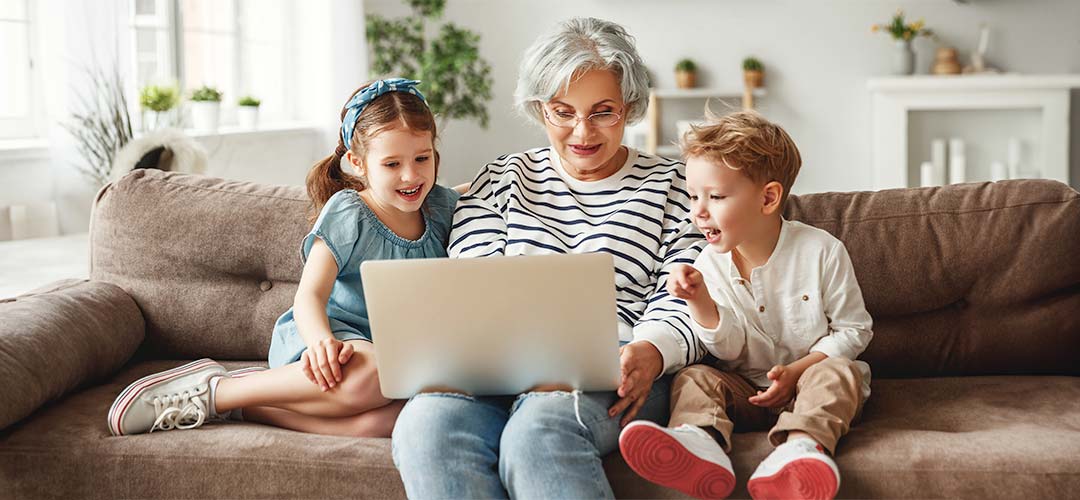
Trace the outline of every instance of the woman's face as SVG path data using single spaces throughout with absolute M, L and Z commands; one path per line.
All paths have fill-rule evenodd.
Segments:
M 620 155 L 622 137 L 624 132 L 626 111 L 617 75 L 610 70 L 591 70 L 576 76 L 566 88 L 546 103 L 541 104 L 544 117 L 545 129 L 551 145 L 559 156 L 566 171 L 579 180 L 593 181 L 603 179 L 618 171 L 625 159 L 625 155 Z

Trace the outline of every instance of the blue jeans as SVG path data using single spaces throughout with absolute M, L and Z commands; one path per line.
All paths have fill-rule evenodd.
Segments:
M 401 474 L 408 497 L 412 499 L 452 498 L 614 498 L 602 465 L 602 457 L 617 449 L 621 415 L 608 417 L 608 409 L 619 399 L 614 392 L 577 393 L 557 391 L 525 393 L 517 397 L 479 397 L 442 393 L 420 394 L 410 400 L 399 415 L 392 437 L 393 459 Z M 668 415 L 671 376 L 655 380 L 646 402 L 636 417 L 665 425 Z

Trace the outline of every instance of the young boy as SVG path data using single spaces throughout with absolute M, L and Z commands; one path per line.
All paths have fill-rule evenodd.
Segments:
M 783 129 L 753 112 L 737 112 L 693 129 L 684 139 L 687 182 L 692 206 L 690 215 L 709 243 L 693 264 L 673 271 L 667 282 L 668 293 L 687 301 L 696 335 L 718 362 L 717 366 L 691 365 L 677 374 L 672 386 L 671 417 L 668 429 L 640 420 L 625 427 L 620 436 L 620 450 L 631 468 L 646 479 L 700 498 L 723 498 L 730 494 L 736 482 L 728 455 L 733 430 L 762 430 L 771 426 L 768 439 L 776 447 L 751 476 L 747 487 L 753 498 L 834 498 L 841 475 L 830 455 L 869 395 L 870 372 L 867 363 L 855 360 L 872 339 L 870 320 L 845 246 L 828 232 L 781 217 L 785 201 L 802 163 L 794 142 Z

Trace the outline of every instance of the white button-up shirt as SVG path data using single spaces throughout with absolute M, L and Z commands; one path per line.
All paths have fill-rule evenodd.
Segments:
M 855 360 L 866 348 L 872 337 L 872 320 L 866 309 L 849 256 L 842 242 L 823 230 L 794 221 L 783 220 L 776 247 L 767 262 L 751 271 L 749 281 L 742 278 L 729 253 L 718 253 L 710 244 L 696 259 L 694 267 L 702 273 L 706 286 L 716 305 L 720 321 L 715 329 L 706 329 L 693 320 L 694 330 L 709 352 L 721 361 L 721 368 L 742 375 L 759 387 L 767 387 L 772 383 L 765 374 L 775 365 L 791 363 L 813 352 Z M 869 397 L 870 371 L 868 363 L 856 361 L 857 368 L 863 375 L 862 397 Z

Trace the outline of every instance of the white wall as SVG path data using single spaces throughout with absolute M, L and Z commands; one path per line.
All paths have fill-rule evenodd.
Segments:
M 871 24 L 888 22 L 896 8 L 903 8 L 911 20 L 922 18 L 939 33 L 942 44 L 959 47 L 963 63 L 975 43 L 979 24 L 988 23 L 992 29 L 988 63 L 1008 70 L 1025 73 L 1080 73 L 1080 0 L 971 0 L 965 5 L 946 0 L 662 0 L 449 0 L 445 19 L 482 34 L 481 54 L 494 66 L 494 98 L 490 105 L 491 125 L 486 131 L 471 123 L 452 123 L 442 135 L 443 177 L 448 182 L 467 182 L 483 164 L 499 155 L 545 144 L 541 131 L 512 112 L 512 97 L 520 55 L 535 38 L 569 16 L 595 16 L 623 24 L 637 39 L 638 50 L 662 87 L 674 87 L 673 66 L 678 59 L 688 56 L 699 63 L 699 85 L 726 87 L 741 86 L 741 59 L 750 54 L 762 59 L 767 69 L 768 94 L 758 108 L 789 131 L 801 149 L 805 165 L 794 189 L 796 193 L 869 189 L 872 185 L 870 162 L 870 97 L 865 85 L 868 78 L 889 73 L 892 44 L 888 35 L 870 33 Z M 408 11 L 400 0 L 367 0 L 367 12 L 400 17 Z M 918 72 L 928 73 L 936 43 L 922 38 L 915 43 Z M 1080 141 L 1073 130 L 1073 186 L 1078 186 Z

